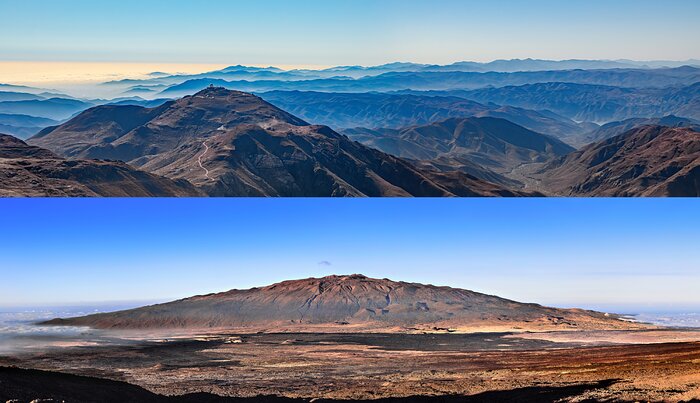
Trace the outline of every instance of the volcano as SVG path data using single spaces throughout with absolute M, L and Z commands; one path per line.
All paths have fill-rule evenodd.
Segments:
M 517 302 L 498 297 L 462 289 L 370 278 L 356 274 L 286 281 L 263 287 L 198 296 L 172 302 L 112 313 L 104 313 L 75 318 L 50 320 L 45 324 L 54 325 L 86 326 L 105 329 L 162 329 L 173 328 L 186 329 L 225 328 L 246 331 L 291 332 L 297 331 L 348 332 L 366 331 L 395 332 L 423 330 L 468 331 L 477 330 L 544 330 L 623 329 L 640 326 L 622 320 L 614 315 L 577 309 L 559 309 Z

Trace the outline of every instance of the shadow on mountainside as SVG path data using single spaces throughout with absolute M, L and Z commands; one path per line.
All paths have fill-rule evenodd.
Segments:
M 68 403 L 75 402 L 97 402 L 104 403 L 132 401 L 144 402 L 185 403 L 203 402 L 208 403 L 247 402 L 308 402 L 310 399 L 298 399 L 273 396 L 260 396 L 252 398 L 223 397 L 206 393 L 198 393 L 179 396 L 165 396 L 156 394 L 138 386 L 124 382 L 52 372 L 5 367 L 0 367 L 0 401 L 13 400 L 19 402 L 29 402 L 36 399 L 51 399 Z M 591 390 L 606 388 L 614 384 L 617 380 L 606 380 L 596 382 L 557 387 L 545 386 L 535 386 L 502 391 L 491 391 L 469 396 L 418 396 L 399 398 L 386 398 L 370 401 L 380 403 L 427 402 L 431 403 L 476 402 L 551 402 L 570 397 L 576 396 Z M 315 399 L 315 402 L 341 402 L 344 400 Z

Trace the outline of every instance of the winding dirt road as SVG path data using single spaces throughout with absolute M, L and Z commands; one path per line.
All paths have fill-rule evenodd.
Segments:
M 202 162 L 202 158 L 206 155 L 209 150 L 209 148 L 206 142 L 201 143 L 204 145 L 205 149 L 203 153 L 198 156 L 198 163 L 201 169 L 205 170 L 205 177 L 208 179 L 212 180 L 214 179 L 209 176 L 209 170 L 205 167 L 203 166 Z

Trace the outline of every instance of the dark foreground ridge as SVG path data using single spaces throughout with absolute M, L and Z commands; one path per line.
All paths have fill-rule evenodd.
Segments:
M 178 396 L 166 396 L 153 393 L 141 387 L 124 382 L 90 377 L 12 367 L 0 367 L 0 400 L 7 401 L 28 402 L 38 399 L 52 399 L 56 401 L 87 403 L 158 402 L 191 403 L 198 402 L 214 403 L 237 402 L 311 402 L 347 402 L 351 400 L 285 398 L 277 396 L 259 396 L 246 398 L 238 397 L 224 397 L 208 393 L 197 393 Z M 371 400 L 378 403 L 428 402 L 432 403 L 473 402 L 502 402 L 506 401 L 529 402 L 551 402 L 578 395 L 591 390 L 606 388 L 614 384 L 617 380 L 605 380 L 591 383 L 583 383 L 560 387 L 542 386 L 527 387 L 503 391 L 491 391 L 469 396 L 417 396 Z

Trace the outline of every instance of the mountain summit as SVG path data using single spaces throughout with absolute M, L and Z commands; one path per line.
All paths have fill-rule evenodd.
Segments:
M 65 124 L 44 130 L 30 140 L 31 144 L 47 148 L 61 155 L 82 158 L 97 158 L 121 160 L 147 171 L 174 179 L 186 179 L 210 195 L 217 196 L 509 196 L 517 194 L 464 173 L 443 173 L 423 171 L 407 161 L 361 145 L 325 126 L 312 125 L 268 103 L 256 96 L 242 92 L 211 87 L 197 93 L 152 109 L 130 106 L 102 106 L 89 109 Z
M 89 326 L 99 328 L 230 328 L 265 329 L 271 331 L 299 331 L 315 329 L 321 331 L 355 331 L 359 330 L 396 331 L 443 328 L 471 330 L 478 329 L 609 329 L 626 328 L 632 325 L 613 316 L 591 311 L 549 308 L 534 304 L 526 304 L 462 289 L 370 278 L 357 274 L 287 281 L 263 287 L 198 296 L 173 302 L 119 312 L 99 314 L 77 318 L 51 320 L 47 324 L 60 325 Z

